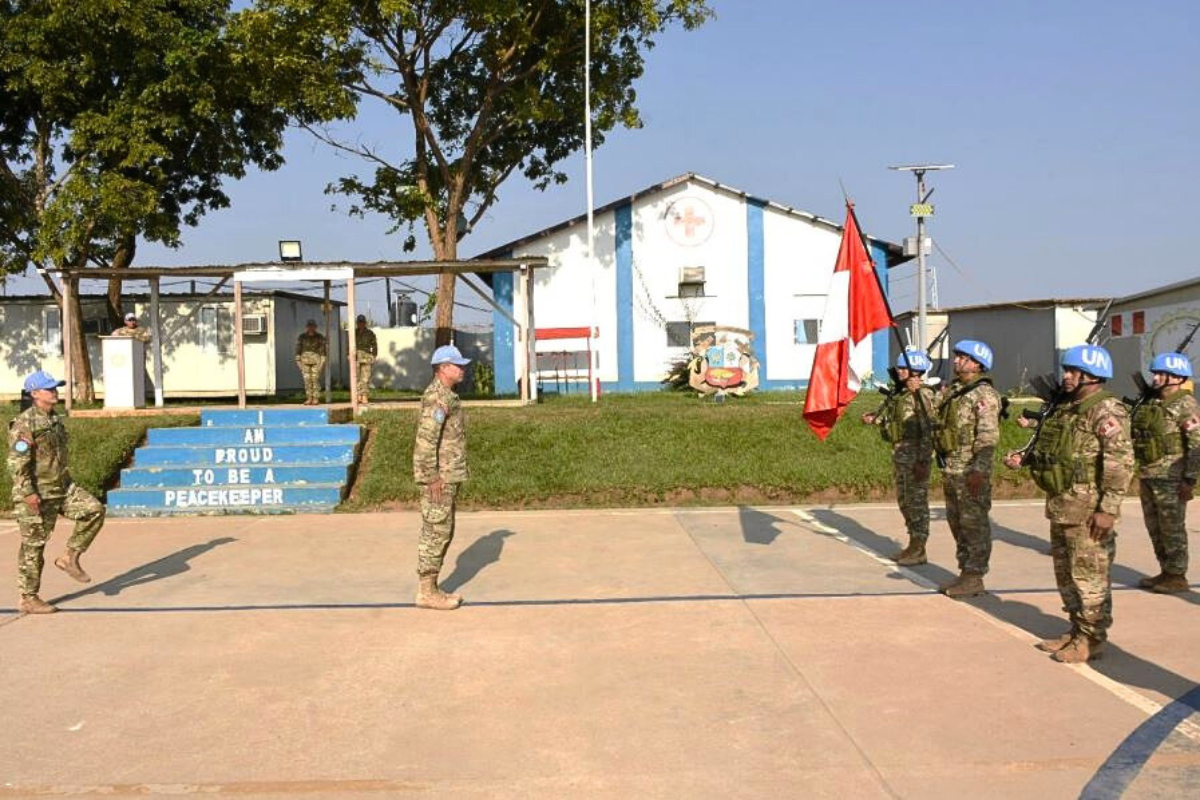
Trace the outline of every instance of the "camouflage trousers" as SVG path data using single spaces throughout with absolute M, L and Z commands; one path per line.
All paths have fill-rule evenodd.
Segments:
M 23 501 L 15 503 L 15 518 L 21 534 L 18 562 L 18 587 L 22 595 L 33 595 L 39 593 L 44 562 L 44 550 L 60 514 L 75 523 L 73 534 L 67 542 L 67 548 L 85 552 L 101 530 L 105 516 L 105 508 L 93 495 L 77 485 L 72 485 L 63 498 L 42 498 L 40 506 L 40 514 L 33 513 Z
M 916 463 L 905 460 L 898 460 L 893 458 L 893 470 L 898 504 L 904 518 L 908 535 L 914 539 L 925 541 L 929 535 L 929 521 L 930 517 L 928 497 L 929 469 L 929 461 L 924 462 L 926 470 L 924 479 L 918 479 L 915 473 Z
M 1180 502 L 1178 497 L 1181 481 L 1177 478 L 1141 478 L 1140 499 L 1146 526 L 1159 564 L 1162 572 L 1174 575 L 1185 575 L 1188 567 L 1188 536 L 1186 528 L 1186 504 Z
M 422 519 L 422 527 L 419 539 L 418 552 L 418 575 L 423 577 L 428 576 L 437 576 L 441 571 L 445 554 L 453 538 L 455 523 L 455 502 L 458 484 L 443 484 L 441 503 L 434 503 L 429 485 L 422 485 L 420 503 Z
M 356 386 L 359 396 L 365 399 L 369 396 L 370 383 L 374 362 L 372 357 L 370 360 L 359 360 L 356 364 Z
M 991 475 L 986 473 L 984 484 L 978 496 L 972 495 L 968 488 L 965 474 L 943 472 L 943 483 L 947 520 L 956 545 L 957 562 L 960 571 L 987 574 L 992 546 L 992 537 L 989 516 L 991 505 Z
M 1092 639 L 1104 641 L 1112 621 L 1112 606 L 1110 572 L 1115 556 L 1115 530 L 1102 542 L 1095 542 L 1090 535 L 1088 523 L 1074 524 L 1051 522 L 1051 552 L 1057 586 L 1063 602 L 1063 609 L 1069 616 L 1072 626 Z
M 310 362 L 303 360 L 297 362 L 303 378 L 306 398 L 311 401 L 319 401 L 322 388 L 321 381 L 325 361 L 324 358 Z

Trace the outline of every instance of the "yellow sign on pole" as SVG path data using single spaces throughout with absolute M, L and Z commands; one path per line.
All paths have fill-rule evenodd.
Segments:
M 915 217 L 925 217 L 934 215 L 934 208 L 933 204 L 925 203 L 918 203 L 910 205 L 910 216 Z

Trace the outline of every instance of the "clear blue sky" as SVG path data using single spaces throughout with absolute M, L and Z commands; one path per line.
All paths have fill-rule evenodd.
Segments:
M 615 132 L 596 155 L 596 197 L 598 205 L 682 172 L 695 171 L 761 196 L 840 220 L 840 178 L 855 198 L 863 225 L 870 233 L 897 241 L 913 232 L 907 211 L 915 190 L 912 176 L 887 171 L 887 165 L 925 160 L 956 163 L 958 169 L 932 177 L 937 212 L 929 231 L 962 269 L 962 276 L 935 253 L 943 305 L 1041 297 L 1119 294 L 1191 277 L 1198 272 L 1190 231 L 1198 210 L 1200 105 L 1200 3 L 1165 0 L 1140 5 L 1106 0 L 1043 2 L 804 3 L 793 0 L 713 0 L 717 17 L 697 32 L 671 31 L 651 54 L 638 91 L 645 128 Z M 230 263 L 274 258 L 278 238 L 302 238 L 307 260 L 402 258 L 398 237 L 387 237 L 383 221 L 353 219 L 329 206 L 345 201 L 322 194 L 326 182 L 363 168 L 296 131 L 288 139 L 286 166 L 274 174 L 253 174 L 229 189 L 234 205 L 185 232 L 185 247 L 174 251 L 146 244 L 139 253 L 140 264 Z M 461 247 L 467 256 L 584 211 L 582 155 L 567 166 L 572 182 L 540 194 L 517 178 L 502 187 L 498 204 Z M 408 122 L 368 106 L 346 133 L 373 142 L 408 141 Z M 897 311 L 914 303 L 914 281 L 896 271 Z

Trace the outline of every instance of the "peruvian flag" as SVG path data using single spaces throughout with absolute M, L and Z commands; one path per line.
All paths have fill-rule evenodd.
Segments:
M 870 342 L 864 342 L 870 334 L 894 324 L 869 255 L 864 245 L 852 204 L 848 203 L 842 240 L 830 284 L 805 401 L 803 416 L 814 433 L 823 441 L 862 386 L 859 377 L 871 368 Z

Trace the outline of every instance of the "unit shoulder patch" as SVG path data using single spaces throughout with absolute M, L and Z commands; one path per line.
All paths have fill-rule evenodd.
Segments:
M 441 405 L 436 405 L 432 414 L 434 419 L 439 425 L 445 422 L 447 415 L 447 411 L 445 407 Z
M 18 454 L 26 454 L 31 448 L 32 444 L 28 439 L 22 438 L 17 438 L 12 445 L 12 450 Z
M 1100 438 L 1107 439 L 1111 438 L 1120 432 L 1121 426 L 1119 422 L 1115 417 L 1109 416 L 1100 421 L 1096 428 L 1096 433 Z
M 1200 427 L 1200 417 L 1193 415 L 1182 423 L 1182 428 L 1185 432 L 1189 433 L 1198 427 Z

